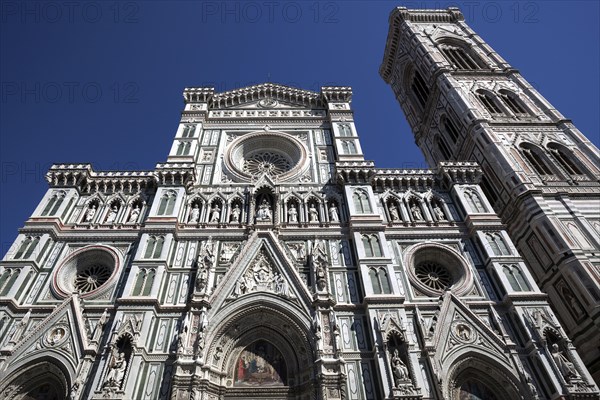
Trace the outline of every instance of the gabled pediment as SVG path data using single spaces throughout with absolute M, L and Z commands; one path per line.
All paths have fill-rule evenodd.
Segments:
M 456 296 L 450 292 L 446 292 L 440 309 L 432 341 L 433 347 L 437 349 L 436 356 L 441 364 L 451 365 L 458 358 L 467 353 L 475 352 L 480 353 L 484 351 L 486 357 L 491 357 L 502 363 L 508 368 L 512 368 L 511 360 L 506 355 L 508 346 L 500 336 L 484 321 Z
M 240 255 L 231 267 L 211 297 L 210 301 L 213 309 L 218 309 L 223 305 L 256 293 L 277 296 L 283 301 L 288 301 L 294 303 L 309 312 L 311 303 L 310 293 L 294 267 L 294 263 L 289 259 L 285 250 L 272 233 L 258 231 L 250 238 L 241 250 Z
M 9 342 L 9 346 L 4 348 L 2 352 L 10 354 L 6 370 L 17 368 L 27 362 L 47 356 L 60 360 L 69 370 L 72 374 L 77 370 L 77 366 L 85 353 L 95 353 L 97 349 L 95 344 L 89 340 L 78 295 L 72 295 L 55 308 L 53 312 L 27 331 L 18 339 L 14 342 Z

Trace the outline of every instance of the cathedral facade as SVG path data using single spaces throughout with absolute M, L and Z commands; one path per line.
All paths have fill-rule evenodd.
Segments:
M 542 289 L 535 269 L 502 218 L 496 201 L 482 184 L 487 172 L 477 162 L 427 156 L 434 169 L 379 169 L 363 155 L 351 105 L 352 91 L 347 87 L 325 87 L 315 92 L 268 83 L 219 93 L 205 87 L 184 89 L 184 108 L 167 161 L 150 171 L 95 171 L 90 164 L 56 164 L 47 172 L 48 190 L 0 264 L 0 399 L 356 399 L 599 399 L 598 388 Z M 385 57 L 400 48 L 396 25 L 392 24 Z M 430 12 L 439 23 L 458 11 Z M 383 62 L 394 72 L 400 57 L 395 54 Z

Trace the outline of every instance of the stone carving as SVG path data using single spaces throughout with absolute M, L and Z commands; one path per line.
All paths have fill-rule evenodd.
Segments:
M 196 223 L 199 221 L 200 213 L 200 209 L 198 204 L 196 202 L 193 206 L 191 211 L 190 212 L 188 220 L 188 223 Z
M 439 206 L 440 205 L 435 204 L 433 207 L 434 214 L 435 214 L 438 219 L 438 220 L 443 221 L 447 220 L 444 212 Z
M 96 213 L 97 208 L 95 203 L 92 203 L 88 209 L 87 209 L 85 214 L 84 217 L 84 222 L 91 222 L 93 219 Z
M 11 338 L 10 342 L 14 344 L 15 343 L 20 339 L 24 332 L 29 322 L 31 315 L 31 309 L 29 309 L 25 315 L 23 317 L 16 325 L 15 329 Z
M 238 223 L 240 219 L 241 211 L 241 210 L 238 204 L 236 204 L 232 210 L 231 212 L 230 221 L 232 223 Z
M 271 207 L 266 199 L 263 199 L 259 207 L 256 217 L 257 221 L 270 221 L 272 218 L 272 214 Z
M 411 207 L 411 212 L 414 220 L 417 221 L 422 221 L 423 219 L 423 217 L 421 211 L 419 207 L 416 203 L 413 203 Z
M 211 211 L 210 222 L 219 222 L 220 218 L 220 209 L 217 203 L 212 207 Z
M 335 204 L 333 203 L 331 203 L 329 209 L 330 222 L 339 222 L 339 215 L 338 210 Z
M 112 359 L 110 365 L 108 374 L 104 382 L 103 386 L 105 387 L 120 388 L 124 377 L 127 366 L 127 361 L 123 352 L 118 352 L 117 347 L 113 347 L 112 352 Z
M 395 349 L 391 360 L 391 364 L 392 370 L 394 377 L 394 382 L 396 387 L 399 387 L 403 383 L 410 380 L 408 369 L 404 363 L 401 359 L 399 355 L 398 349 Z
M 132 210 L 129 217 L 127 222 L 132 223 L 134 223 L 138 221 L 139 216 L 141 212 L 140 206 L 136 204 L 134 208 Z
M 400 221 L 400 218 L 398 209 L 393 203 L 391 204 L 390 204 L 388 208 L 390 215 L 391 218 L 393 222 Z
M 311 257 L 315 272 L 315 279 L 317 286 L 318 291 L 322 292 L 327 290 L 327 255 L 324 240 L 315 240 L 312 251 Z
M 244 275 L 241 276 L 236 283 L 233 293 L 234 296 L 238 297 L 245 294 L 257 291 L 269 291 L 284 297 L 291 297 L 289 290 L 289 284 L 281 274 L 275 270 L 265 253 L 261 252 L 255 260 L 252 266 L 248 268 Z
M 309 219 L 311 223 L 317 223 L 319 222 L 318 211 L 316 208 L 314 203 L 311 203 L 309 207 Z
M 306 259 L 306 247 L 305 243 L 290 243 L 288 246 L 294 257 L 297 261 L 302 261 Z
M 210 267 L 211 269 L 215 261 L 214 250 L 214 245 L 211 239 L 209 239 L 204 246 L 201 252 L 198 257 L 197 263 L 198 267 L 198 271 L 196 281 L 196 286 L 197 290 L 201 292 L 205 290 L 208 282 L 208 278 Z
M 455 326 L 455 333 L 458 338 L 465 341 L 469 341 L 471 339 L 472 331 L 471 333 L 471 328 L 465 324 L 461 323 L 460 323 Z
M 290 206 L 289 210 L 288 208 L 288 222 L 298 222 L 298 212 L 295 205 L 293 203 Z
M 117 206 L 118 205 L 113 205 L 111 209 L 108 214 L 105 222 L 108 223 L 114 223 L 116 219 L 119 209 Z
M 573 378 L 578 378 L 580 377 L 574 365 L 563 353 L 559 348 L 558 343 L 553 343 L 551 349 L 552 357 L 563 377 L 569 382 Z
M 47 342 L 52 346 L 54 346 L 61 342 L 65 338 L 67 334 L 64 327 L 60 326 L 49 331 L 46 337 Z

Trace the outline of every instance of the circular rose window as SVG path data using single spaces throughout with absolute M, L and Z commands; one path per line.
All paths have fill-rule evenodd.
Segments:
M 239 181 L 245 181 L 252 180 L 265 175 L 280 181 L 288 181 L 298 177 L 308 166 L 307 152 L 304 145 L 294 137 L 283 133 L 263 131 L 242 136 L 231 143 L 227 148 L 224 159 L 227 170 Z
M 54 290 L 61 296 L 65 297 L 75 292 L 79 293 L 83 297 L 89 297 L 102 292 L 109 287 L 114 278 L 119 267 L 119 257 L 115 250 L 105 246 L 89 246 L 76 251 L 64 260 L 58 268 L 53 281 Z
M 405 257 L 405 265 L 407 265 L 407 274 L 413 286 L 420 292 L 429 296 L 438 296 L 448 288 L 454 293 L 458 295 L 467 293 L 473 288 L 473 277 L 468 263 L 465 258 L 452 248 L 443 244 L 432 242 L 425 242 L 410 247 L 407 251 Z

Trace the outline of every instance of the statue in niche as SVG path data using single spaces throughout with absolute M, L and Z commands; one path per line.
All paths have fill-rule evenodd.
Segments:
M 573 364 L 560 350 L 558 344 L 554 343 L 551 348 L 552 357 L 564 378 L 568 381 L 572 378 L 579 378 L 579 375 Z
M 198 270 L 198 274 L 196 280 L 196 286 L 199 291 L 203 291 L 205 289 L 208 282 L 208 276 L 210 268 L 212 267 L 215 259 L 214 252 L 214 246 L 210 238 L 205 245 L 197 260 Z
M 118 352 L 116 348 L 113 348 L 112 359 L 110 366 L 109 372 L 103 386 L 114 387 L 120 388 L 125 372 L 127 366 L 127 362 L 125 358 L 125 354 L 122 352 Z
M 318 223 L 319 221 L 318 215 L 318 211 L 316 208 L 314 203 L 311 203 L 310 207 L 309 208 L 309 212 L 310 222 L 313 223 Z
M 269 221 L 272 219 L 272 215 L 271 208 L 267 200 L 268 199 L 263 199 L 259 207 L 259 209 L 257 213 L 257 220 L 260 221 Z
M 419 207 L 416 203 L 413 203 L 411 207 L 411 212 L 413 217 L 415 221 L 422 221 L 423 219 L 421 211 Z
M 390 215 L 391 218 L 393 222 L 400 221 L 400 218 L 398 209 L 393 203 L 391 204 L 390 204 L 388 208 Z
M 440 207 L 438 204 L 434 204 L 433 209 L 434 213 L 436 216 L 438 220 L 442 221 L 446 220 L 446 217 L 444 212 Z
M 235 204 L 235 205 L 231 212 L 230 222 L 234 223 L 238 223 L 240 219 L 241 211 L 239 204 Z
M 239 296 L 248 292 L 248 287 L 245 276 L 241 276 L 236 283 L 234 290 L 234 294 L 235 296 Z
M 97 208 L 95 204 L 93 203 L 92 203 L 85 213 L 84 220 L 86 222 L 91 222 L 93 219 L 96 213 Z
M 400 386 L 401 383 L 410 379 L 408 369 L 404 363 L 401 359 L 399 355 L 398 349 L 395 349 L 391 361 L 391 365 L 396 387 Z
M 335 204 L 333 203 L 331 203 L 329 209 L 330 222 L 339 222 L 339 215 L 338 210 Z
M 284 297 L 289 297 L 289 289 L 288 284 L 284 277 L 280 274 L 276 272 L 274 279 L 274 283 L 275 287 L 274 289 L 275 293 Z
M 210 222 L 219 222 L 220 216 L 220 209 L 217 203 L 214 203 L 216 204 L 212 207 L 211 212 Z
M 111 223 L 115 222 L 119 209 L 116 205 L 113 205 L 107 216 L 106 221 L 106 223 Z
M 293 203 L 290 206 L 289 210 L 288 208 L 288 222 L 298 222 L 298 212 L 295 205 Z
M 129 223 L 133 223 L 137 222 L 138 219 L 141 212 L 140 208 L 138 204 L 136 204 L 134 208 L 132 210 L 129 217 L 128 221 Z
M 568 307 L 570 309 L 576 320 L 578 320 L 584 315 L 584 311 L 578 301 L 575 297 L 570 289 L 563 284 L 561 288 L 561 291 Z
M 190 213 L 188 221 L 190 223 L 196 223 L 199 221 L 200 213 L 200 209 L 198 204 L 196 203 L 195 202 Z

